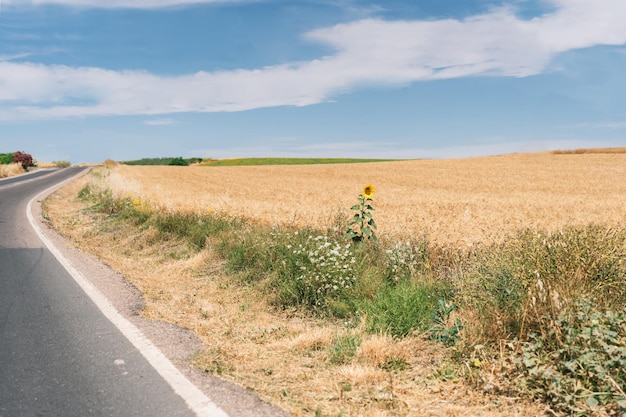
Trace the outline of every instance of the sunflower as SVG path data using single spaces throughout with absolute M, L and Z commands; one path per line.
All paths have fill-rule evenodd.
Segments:
M 368 199 L 372 199 L 374 195 L 375 189 L 373 185 L 369 184 L 363 188 L 362 194 L 364 198 Z

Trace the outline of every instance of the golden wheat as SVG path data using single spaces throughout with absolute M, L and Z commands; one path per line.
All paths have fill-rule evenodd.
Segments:
M 375 216 L 380 233 L 403 238 L 427 236 L 433 241 L 442 244 L 471 245 L 477 242 L 497 240 L 517 230 L 528 227 L 555 230 L 564 226 L 594 223 L 618 224 L 624 222 L 626 211 L 626 154 L 566 154 L 538 153 L 451 160 L 425 160 L 337 165 L 213 167 L 165 167 L 117 166 L 108 178 L 108 186 L 118 193 L 136 195 L 163 209 L 203 212 L 215 211 L 249 218 L 264 223 L 327 228 L 338 214 L 348 215 L 348 210 L 365 184 L 373 183 L 377 191 L 374 198 Z

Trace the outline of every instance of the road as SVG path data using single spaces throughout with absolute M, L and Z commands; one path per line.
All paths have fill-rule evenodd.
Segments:
M 82 168 L 68 168 L 60 170 L 43 171 L 13 179 L 0 181 L 0 417 L 33 416 L 85 417 L 90 416 L 135 416 L 166 417 L 203 415 L 223 417 L 227 414 L 189 386 L 189 382 L 166 366 L 155 370 L 155 351 L 147 340 L 136 334 L 135 340 L 129 340 L 128 333 L 137 329 L 124 327 L 124 319 L 114 324 L 115 312 L 103 312 L 71 273 L 61 264 L 36 233 L 27 216 L 28 203 L 42 191 L 79 173 Z

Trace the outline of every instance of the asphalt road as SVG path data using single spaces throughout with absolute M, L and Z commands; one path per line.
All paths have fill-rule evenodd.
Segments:
M 188 398 L 162 376 L 146 358 L 145 354 L 114 325 L 42 242 L 29 222 L 26 214 L 28 202 L 40 192 L 78 173 L 81 168 L 68 168 L 61 170 L 44 171 L 13 179 L 0 181 L 0 417 L 33 416 L 85 417 L 90 416 L 135 416 L 166 417 L 204 415 L 226 415 L 219 409 L 214 413 L 191 410 Z

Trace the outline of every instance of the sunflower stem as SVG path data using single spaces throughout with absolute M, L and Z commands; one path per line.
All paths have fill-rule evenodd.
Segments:
M 366 185 L 357 200 L 359 204 L 352 206 L 351 210 L 355 212 L 352 221 L 348 223 L 348 229 L 345 238 L 354 242 L 360 242 L 364 240 L 370 240 L 376 243 L 377 239 L 375 232 L 377 228 L 371 212 L 375 210 L 372 204 L 374 192 L 374 187 L 371 185 Z

